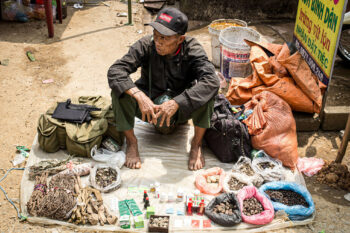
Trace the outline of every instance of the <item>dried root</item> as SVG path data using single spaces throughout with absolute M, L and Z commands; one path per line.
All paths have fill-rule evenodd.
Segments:
M 115 224 L 117 221 L 117 217 L 110 214 L 103 204 L 103 200 L 100 191 L 89 187 L 83 188 L 82 187 L 80 182 L 80 186 L 78 181 L 79 190 L 78 194 L 77 201 L 78 199 L 78 205 L 76 209 L 74 209 L 69 222 L 77 224 L 84 224 L 89 223 L 92 225 L 97 225 L 99 222 L 102 226 L 107 223 L 110 224 Z M 78 186 L 73 187 L 76 189 Z M 93 200 L 94 197 L 97 200 Z

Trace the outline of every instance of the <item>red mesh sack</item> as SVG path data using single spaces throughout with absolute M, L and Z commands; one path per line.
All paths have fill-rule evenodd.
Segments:
M 273 93 L 266 91 L 264 91 L 252 97 L 252 100 L 245 104 L 246 111 L 252 108 L 253 112 L 244 122 L 248 129 L 250 136 L 251 134 L 252 146 L 256 149 L 263 150 L 272 157 L 280 160 L 284 166 L 288 167 L 294 170 L 297 164 L 298 159 L 296 127 L 295 121 L 290 106 L 282 99 Z

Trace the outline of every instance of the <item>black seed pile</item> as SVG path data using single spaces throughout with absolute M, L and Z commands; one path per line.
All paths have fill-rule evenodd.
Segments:
M 243 202 L 243 213 L 248 216 L 255 215 L 260 213 L 264 211 L 264 209 L 261 203 L 254 197 L 246 199 Z
M 275 190 L 271 189 L 264 192 L 270 197 L 272 201 L 279 202 L 288 206 L 299 205 L 304 205 L 302 206 L 307 207 L 309 206 L 308 204 L 302 195 L 300 195 L 300 194 L 290 190 Z

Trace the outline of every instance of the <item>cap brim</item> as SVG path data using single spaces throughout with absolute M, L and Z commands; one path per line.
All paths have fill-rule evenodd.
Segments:
M 153 22 L 149 24 L 151 26 L 161 34 L 166 36 L 170 36 L 178 34 L 178 33 L 172 30 L 157 22 Z

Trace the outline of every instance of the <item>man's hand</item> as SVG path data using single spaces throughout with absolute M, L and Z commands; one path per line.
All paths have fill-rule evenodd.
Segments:
M 166 102 L 165 102 L 157 107 L 157 111 L 156 118 L 157 120 L 160 116 L 162 117 L 159 126 L 162 127 L 164 123 L 165 120 L 168 128 L 170 125 L 170 121 L 171 117 L 175 114 L 179 107 L 175 100 L 170 100 Z
M 156 106 L 150 98 L 141 91 L 139 91 L 133 95 L 136 100 L 137 100 L 139 107 L 140 110 L 142 114 L 142 121 L 146 121 L 146 116 L 149 123 L 157 124 L 156 110 Z

